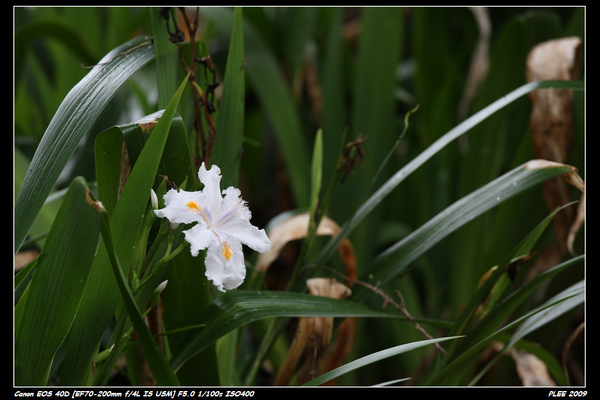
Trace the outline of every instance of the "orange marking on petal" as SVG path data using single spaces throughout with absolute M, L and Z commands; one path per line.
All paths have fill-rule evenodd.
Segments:
M 187 207 L 194 211 L 201 212 L 201 207 L 195 202 L 191 200 L 186 203 Z
M 231 247 L 229 243 L 225 242 L 222 247 L 222 253 L 226 260 L 228 261 L 231 259 L 232 255 L 232 251 Z

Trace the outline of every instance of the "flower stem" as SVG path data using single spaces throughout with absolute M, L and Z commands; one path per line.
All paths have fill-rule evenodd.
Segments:
M 149 279 L 161 272 L 165 265 L 181 252 L 184 249 L 189 247 L 189 243 L 187 241 L 183 241 L 175 250 L 171 251 L 173 239 L 173 235 L 171 233 L 168 237 L 167 251 L 164 256 L 153 265 L 150 268 L 145 275 L 143 279 L 137 287 L 137 291 L 147 283 Z

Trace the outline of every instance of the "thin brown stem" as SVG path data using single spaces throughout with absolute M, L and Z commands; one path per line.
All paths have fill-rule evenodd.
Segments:
M 401 305 L 396 302 L 389 296 L 380 289 L 367 283 L 347 276 L 330 268 L 322 266 L 321 268 L 323 268 L 342 277 L 347 280 L 367 288 L 382 297 L 384 301 L 382 308 L 384 308 L 389 304 L 401 311 L 407 318 L 423 335 L 429 339 L 434 339 L 412 316 L 407 309 L 405 305 L 404 299 L 400 292 L 396 289 L 396 294 L 400 297 Z M 435 347 L 443 354 L 447 354 L 445 350 L 439 343 L 434 343 Z

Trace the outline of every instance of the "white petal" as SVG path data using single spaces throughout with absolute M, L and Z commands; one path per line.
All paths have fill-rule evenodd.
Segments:
M 206 275 L 220 291 L 224 291 L 234 289 L 242 284 L 246 275 L 246 270 L 244 262 L 244 258 L 241 244 L 234 240 L 229 242 L 224 242 L 216 241 L 209 247 L 205 261 L 206 271 Z
M 221 208 L 217 216 L 213 220 L 213 224 L 217 225 L 221 225 L 230 220 L 234 220 L 241 219 L 245 221 L 249 221 L 251 214 L 245 203 L 241 198 L 239 189 L 232 187 L 230 187 L 222 192 L 226 195 L 225 196 L 221 204 Z
M 241 199 L 241 191 L 237 188 L 230 186 L 222 191 L 223 197 L 224 195 L 225 200 L 234 201 L 240 201 Z
M 197 222 L 203 219 L 201 212 L 201 206 L 199 192 L 187 192 L 183 190 L 178 190 L 170 189 L 164 196 L 165 204 L 165 208 L 154 211 L 157 216 L 161 218 L 166 218 L 173 223 L 188 223 Z
M 211 169 L 207 170 L 203 162 L 198 172 L 198 176 L 200 180 L 204 185 L 202 192 L 202 203 L 204 206 L 210 213 L 214 217 L 219 211 L 222 199 L 220 187 L 221 175 L 220 168 L 216 165 L 212 165 Z
M 221 226 L 220 229 L 226 233 L 229 237 L 233 237 L 254 250 L 262 253 L 267 251 L 271 248 L 271 243 L 264 229 L 259 229 L 251 224 L 252 223 L 239 219 L 237 220 L 230 220 Z
M 201 249 L 203 250 L 211 246 L 214 242 L 218 242 L 218 240 L 212 231 L 206 228 L 204 224 L 198 224 L 188 230 L 184 231 L 185 239 L 190 245 L 190 251 L 192 256 L 196 257 Z

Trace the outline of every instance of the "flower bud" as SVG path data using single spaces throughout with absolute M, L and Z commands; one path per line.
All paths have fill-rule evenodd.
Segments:
M 159 206 L 158 205 L 158 199 L 156 194 L 154 190 L 152 188 L 151 191 L 151 204 L 153 209 L 156 210 L 157 210 Z

